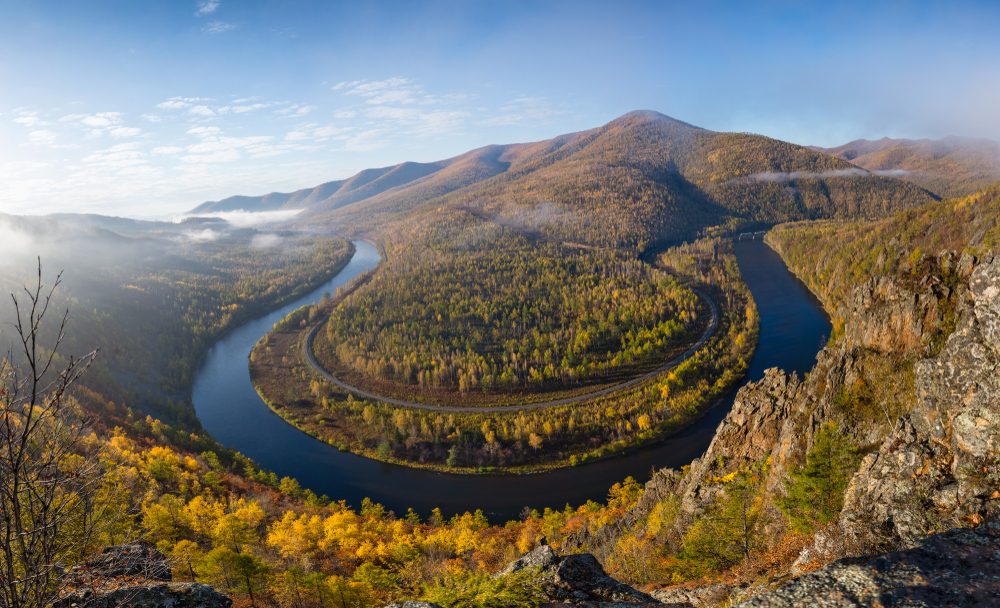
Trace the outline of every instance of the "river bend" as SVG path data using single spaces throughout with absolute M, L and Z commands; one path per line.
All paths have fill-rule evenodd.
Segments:
M 456 475 L 384 463 L 340 451 L 297 430 L 271 411 L 257 394 L 250 379 L 247 361 L 252 347 L 275 323 L 297 307 L 317 302 L 324 292 L 333 290 L 377 265 L 380 256 L 374 246 L 358 241 L 354 257 L 337 276 L 308 295 L 268 315 L 242 325 L 213 346 L 193 379 L 193 402 L 204 428 L 223 444 L 235 448 L 279 476 L 296 477 L 304 487 L 357 507 L 366 496 L 401 514 L 411 507 L 426 517 L 434 507 L 440 507 L 446 516 L 481 508 L 494 523 L 516 518 L 525 505 L 533 508 L 578 506 L 589 499 L 602 502 L 613 484 L 631 475 L 641 482 L 649 479 L 651 469 L 687 465 L 707 449 L 716 428 L 733 404 L 735 389 L 695 424 L 657 444 L 618 458 L 542 474 L 488 476 Z M 738 265 L 761 313 L 759 343 L 749 367 L 746 381 L 758 381 L 771 366 L 803 374 L 812 368 L 817 352 L 832 329 L 818 301 L 786 267 L 779 255 L 760 240 L 733 243 Z

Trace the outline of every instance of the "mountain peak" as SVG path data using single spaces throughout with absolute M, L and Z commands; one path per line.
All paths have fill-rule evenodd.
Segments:
M 654 110 L 633 110 L 608 123 L 608 126 L 620 124 L 656 122 L 663 122 L 700 130 L 705 130 L 694 125 L 678 120 Z

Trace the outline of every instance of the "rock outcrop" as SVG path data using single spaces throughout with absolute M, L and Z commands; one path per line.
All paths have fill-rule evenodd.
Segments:
M 748 608 L 794 608 L 818 606 L 845 608 L 894 606 L 937 608 L 982 607 L 1000 605 L 1000 523 L 991 521 L 974 530 L 954 529 L 922 539 L 913 548 L 872 558 L 846 559 L 834 562 L 817 571 L 802 576 L 780 589 L 763 594 L 738 606 Z
M 197 583 L 168 583 L 170 584 L 126 586 L 107 593 L 95 594 L 88 590 L 65 597 L 53 603 L 52 608 L 116 608 L 120 607 L 143 608 L 231 608 L 233 601 L 210 586 Z
M 683 475 L 673 470 L 659 471 L 648 484 L 642 500 L 619 521 L 595 531 L 584 530 L 565 540 L 564 548 L 604 554 L 625 531 L 640 526 L 658 502 L 668 498 L 678 501 L 679 513 L 672 529 L 676 540 L 714 498 L 719 489 L 713 480 L 769 456 L 772 465 L 762 487 L 771 496 L 783 494 L 790 467 L 802 464 L 819 428 L 831 422 L 865 455 L 845 494 L 844 509 L 835 525 L 816 535 L 814 542 L 805 548 L 791 571 L 796 575 L 845 556 L 915 548 L 926 552 L 958 547 L 952 540 L 972 537 L 949 531 L 927 544 L 920 539 L 958 525 L 973 526 L 1000 510 L 1000 491 L 988 491 L 1000 484 L 1000 257 L 942 254 L 935 258 L 924 258 L 914 267 L 922 270 L 902 277 L 872 279 L 857 287 L 836 316 L 845 320 L 843 337 L 817 354 L 817 364 L 804 380 L 771 368 L 762 380 L 739 389 L 733 408 L 719 426 L 708 450 Z M 871 381 L 871 362 L 900 362 L 899 375 L 912 373 L 911 387 L 900 404 L 903 416 L 875 410 L 865 418 L 845 410 L 840 399 L 856 384 Z M 658 592 L 661 598 L 704 603 L 699 594 L 710 590 L 674 590 Z M 818 576 L 854 576 L 858 563 L 839 562 Z M 884 562 L 871 561 L 889 578 L 903 576 Z M 967 547 L 961 555 L 979 555 L 980 550 Z
M 584 605 L 594 608 L 610 608 L 621 605 L 636 608 L 646 605 L 655 605 L 660 608 L 665 608 L 661 602 L 648 594 L 637 590 L 608 576 L 599 561 L 591 554 L 585 553 L 560 556 L 548 545 L 543 545 L 508 565 L 498 576 L 502 576 L 527 569 L 537 569 L 538 575 L 536 581 L 550 602 L 565 604 Z M 687 604 L 676 604 L 677 608 Z
M 139 542 L 130 544 L 105 547 L 98 556 L 89 560 L 88 565 L 94 573 L 104 576 L 117 576 L 138 577 L 153 581 L 172 581 L 169 558 L 158 550 L 150 543 Z

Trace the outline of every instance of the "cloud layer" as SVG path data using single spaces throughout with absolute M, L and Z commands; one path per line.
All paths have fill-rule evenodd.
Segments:
M 746 177 L 757 181 L 774 182 L 787 182 L 800 179 L 820 179 L 842 177 L 868 177 L 874 175 L 896 177 L 907 175 L 910 171 L 900 170 L 876 171 L 872 172 L 859 168 L 855 169 L 834 170 L 822 172 L 807 172 L 803 171 L 789 172 L 765 172 L 753 174 Z
M 476 146 L 470 144 L 430 158 L 405 151 L 416 142 L 463 136 L 475 130 L 541 123 L 565 112 L 540 96 L 515 96 L 492 107 L 473 107 L 480 95 L 472 92 L 434 92 L 413 78 L 393 77 L 378 79 L 345 81 L 325 86 L 325 103 L 257 96 L 177 95 L 153 102 L 134 113 L 112 108 L 86 109 L 81 103 L 73 113 L 31 107 L 0 115 L 19 136 L 18 163 L 0 164 L 0 176 L 6 177 L 5 188 L 0 194 L 0 208 L 14 212 L 70 210 L 123 213 L 109 210 L 130 207 L 133 215 L 156 215 L 157 201 L 174 200 L 183 209 L 235 194 L 295 189 L 349 176 L 360 169 L 412 160 L 429 160 L 459 153 Z M 198 3 L 198 17 L 221 10 L 218 2 Z M 376 152 L 386 158 L 365 159 Z

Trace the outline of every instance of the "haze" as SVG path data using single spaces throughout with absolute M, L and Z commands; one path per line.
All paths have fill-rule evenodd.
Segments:
M 0 131 L 0 211 L 18 214 L 77 212 L 164 218 L 230 195 L 293 190 L 352 175 L 362 168 L 446 158 L 486 144 L 532 141 L 598 126 L 633 109 L 649 108 L 702 127 L 722 131 L 750 131 L 801 144 L 836 146 L 857 138 L 972 136 L 1000 139 L 1000 43 L 994 33 L 1000 12 L 993 3 L 855 3 L 809 7 L 796 3 L 543 3 L 399 3 L 241 2 L 214 0 L 197 2 L 7 2 L 0 7 Z

